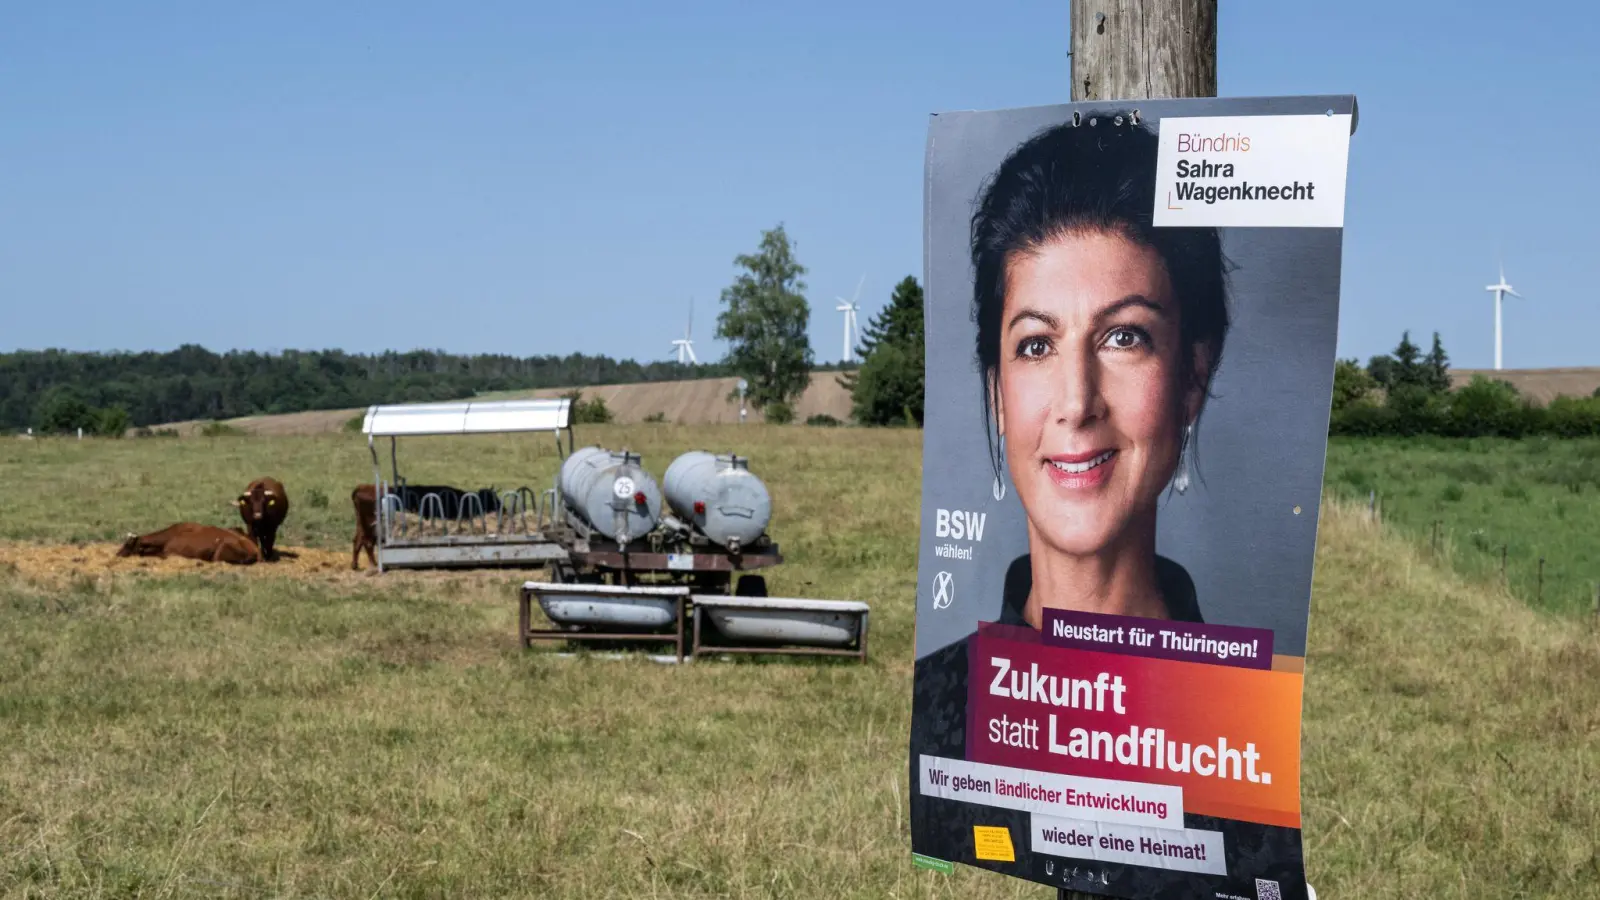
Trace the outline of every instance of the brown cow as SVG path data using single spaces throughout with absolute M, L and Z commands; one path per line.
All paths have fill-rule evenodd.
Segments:
M 258 545 L 242 532 L 191 522 L 182 522 L 153 533 L 142 535 L 129 534 L 117 555 L 122 557 L 135 556 L 177 556 L 205 561 L 248 565 L 260 561 L 262 557 Z
M 279 555 L 274 546 L 277 533 L 289 510 L 289 500 L 281 482 L 268 476 L 251 482 L 245 493 L 241 494 L 236 502 L 250 537 L 260 546 L 264 560 L 277 562 Z
M 377 566 L 374 550 L 376 539 L 376 517 L 377 495 L 375 486 L 371 484 L 362 484 L 352 491 L 351 498 L 355 510 L 356 528 L 353 544 L 352 559 L 352 570 L 359 570 L 359 560 L 361 551 L 365 549 L 369 560 L 373 566 Z

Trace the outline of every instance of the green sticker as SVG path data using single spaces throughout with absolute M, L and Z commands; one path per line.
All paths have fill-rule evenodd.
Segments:
M 947 874 L 953 874 L 954 868 L 953 863 L 920 854 L 913 853 L 913 865 L 918 868 L 935 870 Z

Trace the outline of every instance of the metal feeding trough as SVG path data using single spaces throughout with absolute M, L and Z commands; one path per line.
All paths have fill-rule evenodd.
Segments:
M 562 453 L 562 432 L 566 432 L 568 453 L 574 440 L 570 428 L 570 400 L 565 399 L 380 405 L 369 407 L 362 424 L 373 463 L 377 502 L 375 555 L 380 573 L 389 569 L 516 567 L 541 566 L 567 558 L 563 548 L 544 534 L 552 515 L 555 491 L 528 488 L 461 490 L 447 486 L 409 484 L 399 471 L 397 444 L 400 437 L 542 433 L 553 434 L 558 453 Z M 384 474 L 376 441 L 388 437 L 391 472 Z

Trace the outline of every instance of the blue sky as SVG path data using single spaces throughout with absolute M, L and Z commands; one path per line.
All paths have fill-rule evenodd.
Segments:
M 818 361 L 839 358 L 841 322 L 833 297 L 850 294 L 864 275 L 862 325 L 903 275 L 921 275 L 922 162 L 930 111 L 1025 106 L 1068 99 L 1068 2 L 592 3 L 359 4 L 12 4 L 0 14 L 0 348 L 166 349 L 188 342 L 223 348 L 437 349 L 528 354 L 578 352 L 667 359 L 694 298 L 696 344 L 703 358 L 722 353 L 711 337 L 718 296 L 764 228 L 784 222 L 807 273 Z M 1583 4 L 1222 1 L 1219 35 L 1221 95 L 1356 93 L 1362 118 L 1351 148 L 1339 354 L 1363 358 L 1392 348 L 1402 329 L 1441 334 L 1458 368 L 1492 364 L 1492 284 L 1498 254 L 1525 300 L 1506 309 L 1506 366 L 1600 365 L 1595 161 L 1600 143 L 1600 13 Z

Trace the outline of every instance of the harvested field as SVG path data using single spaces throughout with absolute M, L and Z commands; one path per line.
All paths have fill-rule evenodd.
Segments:
M 1455 369 L 1450 372 L 1452 388 L 1466 384 L 1477 374 L 1493 380 L 1502 380 L 1510 383 L 1524 396 L 1545 405 L 1557 396 L 1590 397 L 1600 388 L 1600 367 L 1564 368 L 1509 370 L 1487 370 Z
M 681 381 L 581 387 L 584 398 L 602 397 L 618 424 L 640 423 L 652 415 L 661 414 L 666 423 L 691 425 L 739 424 L 737 399 L 730 400 L 737 378 L 724 378 Z M 347 420 L 365 411 L 365 407 L 227 419 L 222 423 L 249 434 L 268 436 L 303 436 L 341 432 Z M 796 406 L 796 423 L 802 423 L 812 415 L 827 414 L 843 422 L 850 421 L 851 395 L 837 382 L 841 372 L 813 372 L 810 385 Z M 482 395 L 481 399 L 500 399 L 560 397 L 573 388 L 550 388 L 531 391 L 506 392 Z M 192 420 L 151 427 L 176 430 L 183 437 L 195 437 L 210 421 Z M 761 422 L 765 419 L 752 409 L 747 421 Z
M 350 408 L 335 410 L 319 410 L 277 415 L 246 417 L 224 420 L 225 424 L 251 434 L 267 436 L 301 436 L 339 432 L 350 418 L 364 412 L 366 408 Z M 172 429 L 184 437 L 197 436 L 202 428 L 210 424 L 210 420 L 190 420 L 151 427 L 155 429 Z
M 694 425 L 703 424 L 738 424 L 738 399 L 729 400 L 728 396 L 735 390 L 737 377 L 689 381 L 601 386 L 582 389 L 585 398 L 602 397 L 618 422 L 623 424 L 641 422 L 655 414 L 661 414 L 667 423 Z M 795 422 L 803 423 L 811 415 L 826 414 L 843 422 L 850 420 L 851 396 L 838 382 L 839 372 L 812 373 L 810 384 L 795 408 Z M 557 388 L 505 396 L 559 397 L 571 389 Z M 751 411 L 749 421 L 764 421 L 760 414 Z

